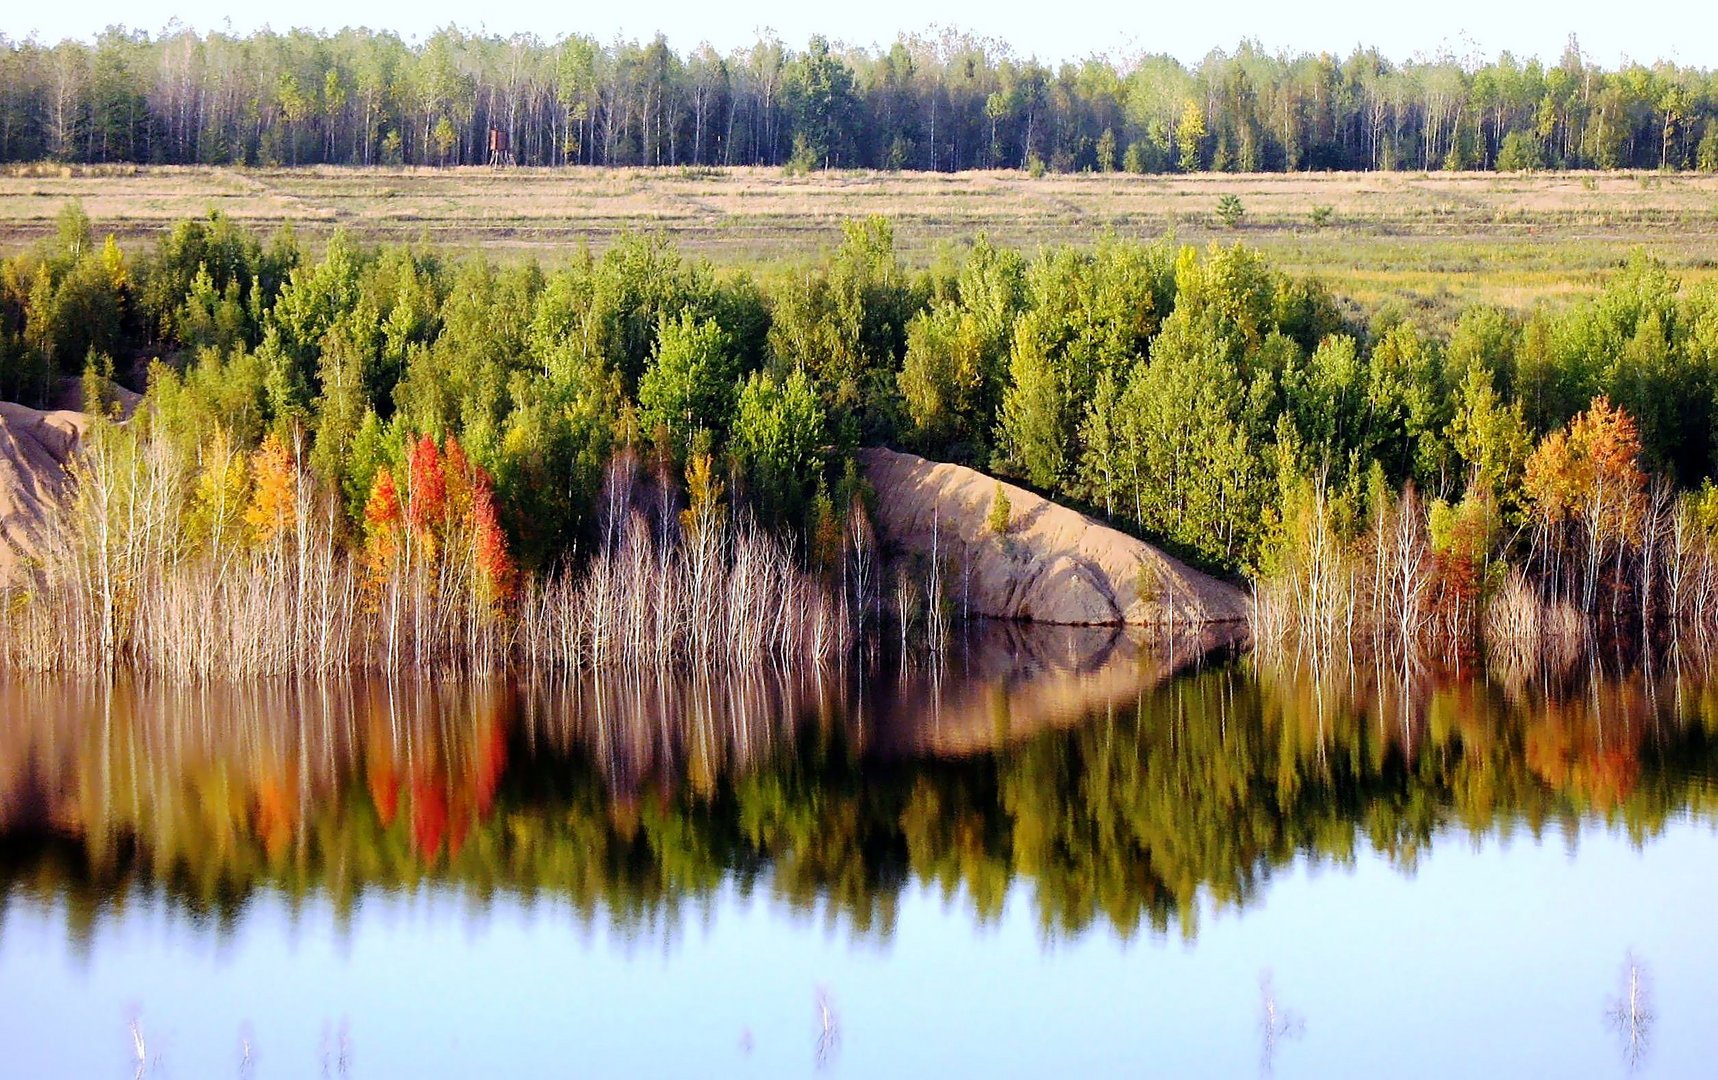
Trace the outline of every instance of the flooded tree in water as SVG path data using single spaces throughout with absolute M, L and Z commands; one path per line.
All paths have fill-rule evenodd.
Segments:
M 819 986 L 814 994 L 819 1031 L 816 1042 L 815 1059 L 818 1067 L 823 1068 L 830 1063 L 839 1044 L 839 1021 L 835 1011 L 832 998 L 826 986 Z
M 1623 1058 L 1631 1073 L 1644 1063 L 1650 1044 L 1650 1033 L 1655 1018 L 1652 1012 L 1650 982 L 1644 965 L 1631 952 L 1625 959 L 1623 975 L 1619 994 L 1612 1002 L 1608 1015 L 1617 1034 Z
M 1281 1042 L 1298 1037 L 1305 1032 L 1305 1021 L 1296 1011 L 1283 1007 L 1279 1002 L 1275 990 L 1273 972 L 1267 967 L 1260 975 L 1261 1008 L 1260 1017 L 1262 1040 L 1260 1066 L 1262 1075 L 1270 1075 L 1274 1069 L 1274 1060 Z

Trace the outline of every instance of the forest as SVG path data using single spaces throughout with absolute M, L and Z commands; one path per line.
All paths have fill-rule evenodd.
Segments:
M 179 224 L 147 251 L 126 253 L 69 204 L 56 239 L 0 264 L 0 396 L 34 402 L 82 376 L 88 401 L 112 401 L 111 376 L 146 393 L 129 423 L 96 425 L 67 517 L 67 542 L 14 606 L 9 657 L 25 666 L 78 666 L 116 659 L 191 675 L 220 655 L 242 671 L 556 658 L 653 660 L 682 655 L 832 654 L 892 605 L 901 622 L 939 626 L 937 565 L 885 582 L 853 450 L 880 443 L 981 467 L 1087 511 L 1258 591 L 1256 637 L 1512 643 L 1526 651 L 1594 625 L 1629 634 L 1710 634 L 1718 604 L 1718 287 L 1688 287 L 1648 258 L 1628 258 L 1593 297 L 1522 313 L 1477 305 L 1440 320 L 1389 305 L 1363 312 L 1312 278 L 1286 276 L 1241 244 L 1195 248 L 1112 236 L 1028 255 L 978 240 L 923 272 L 905 268 L 883 218 L 849 223 L 844 242 L 808 270 L 761 276 L 683 258 L 664 241 L 641 235 L 549 266 L 334 239 L 314 254 L 289 233 L 256 238 L 216 214 Z M 215 642 L 215 627 L 255 628 Z M 214 595 L 225 620 L 203 618 Z
M 271 166 L 313 164 L 442 166 L 490 162 L 492 130 L 506 134 L 511 160 L 521 165 L 780 166 L 795 168 L 1167 172 L 1230 171 L 1645 168 L 1718 170 L 1718 73 L 1664 62 L 1605 67 L 1590 60 L 1573 38 L 1556 64 L 1504 54 L 1491 61 L 1443 54 L 1401 61 L 1358 47 L 1352 54 L 1273 54 L 1248 41 L 1189 66 L 1163 54 L 1052 65 L 1022 57 L 1003 43 L 950 33 L 935 38 L 904 36 L 886 48 L 850 48 L 815 37 L 798 49 L 770 36 L 725 56 L 706 45 L 682 55 L 658 37 L 649 42 L 475 34 L 449 27 L 418 43 L 370 30 L 262 32 L 243 37 L 170 28 L 159 36 L 112 27 L 87 42 L 0 39 L 0 162 L 110 162 Z

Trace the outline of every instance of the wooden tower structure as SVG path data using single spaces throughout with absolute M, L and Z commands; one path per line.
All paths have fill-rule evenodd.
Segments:
M 489 165 L 493 168 L 500 169 L 516 164 L 510 147 L 510 137 L 508 132 L 491 126 L 489 133 Z

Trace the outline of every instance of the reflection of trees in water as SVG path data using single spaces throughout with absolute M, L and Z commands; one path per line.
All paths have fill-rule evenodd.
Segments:
M 797 676 L 762 668 L 740 678 L 433 685 L 274 683 L 238 689 L 0 685 L 0 713 L 23 720 L 0 726 L 0 894 L 64 899 L 78 933 L 137 888 L 163 891 L 190 910 L 230 921 L 259 886 L 297 899 L 324 895 L 344 914 L 364 889 L 449 884 L 482 899 L 501 891 L 555 898 L 582 914 L 673 927 L 682 905 L 730 882 L 869 931 L 888 932 L 902 886 L 914 878 L 967 901 L 982 919 L 998 916 L 1011 882 L 1026 879 L 1046 932 L 1076 932 L 1098 920 L 1121 930 L 1194 931 L 1199 901 L 1244 905 L 1276 869 L 1302 857 L 1349 861 L 1363 843 L 1408 866 L 1440 830 L 1574 832 L 1583 818 L 1604 818 L 1643 840 L 1684 809 L 1710 816 L 1718 697 L 1692 672 L 1499 685 L 1376 664 L 1322 677 L 1232 663 L 1156 684 L 1164 664 L 1125 657 L 1096 661 L 1070 682 L 1067 666 L 893 685 L 856 670 Z

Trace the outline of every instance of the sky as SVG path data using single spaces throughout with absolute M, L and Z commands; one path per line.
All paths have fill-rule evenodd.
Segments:
M 13 38 L 87 38 L 113 23 L 156 32 L 175 20 L 199 30 L 303 27 L 326 30 L 354 24 L 396 31 L 409 40 L 449 24 L 506 35 L 523 31 L 550 39 L 575 31 L 603 39 L 646 39 L 660 31 L 681 52 L 707 41 L 723 53 L 752 42 L 767 28 L 793 47 L 817 33 L 853 46 L 886 45 L 902 34 L 950 28 L 1007 42 L 1016 54 L 1053 62 L 1099 54 L 1122 58 L 1142 52 L 1166 52 L 1193 63 L 1216 47 L 1230 49 L 1245 36 L 1271 50 L 1349 52 L 1357 45 L 1374 45 L 1396 60 L 1441 53 L 1490 58 L 1502 51 L 1556 61 L 1572 32 L 1589 58 L 1609 66 L 1626 58 L 1718 68 L 1718 18 L 1704 0 L 1668 0 L 1652 19 L 1614 0 L 1567 0 L 1554 6 L 1478 0 L 1443 0 L 1435 5 L 1379 4 L 1374 0 L 1228 0 L 1222 4 L 1134 3 L 1070 0 L 1038 5 L 987 0 L 870 0 L 856 4 L 819 4 L 798 0 L 749 0 L 735 5 L 701 0 L 631 0 L 613 5 L 553 4 L 538 0 L 417 0 L 409 5 L 371 0 L 299 0 L 253 3 L 236 15 L 230 0 L 64 0 L 51 4 L 11 4 L 0 18 L 0 33 Z

